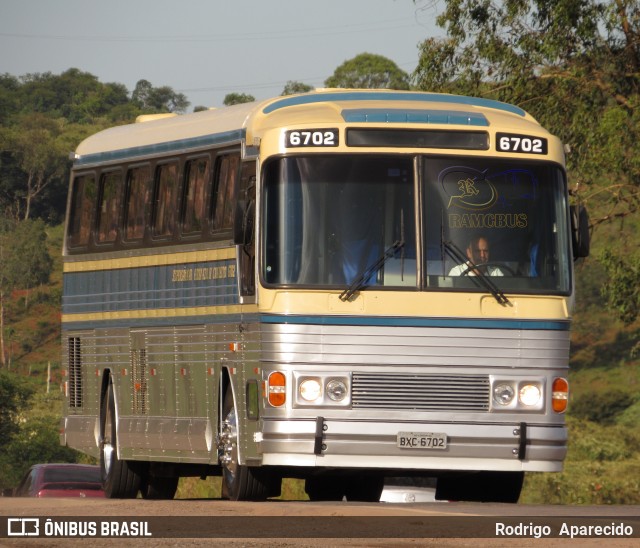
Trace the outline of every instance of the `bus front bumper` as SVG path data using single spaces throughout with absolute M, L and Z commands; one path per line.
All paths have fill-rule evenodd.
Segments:
M 262 458 L 261 465 L 288 466 L 382 468 L 386 469 L 524 471 L 558 472 L 562 470 L 562 464 L 567 452 L 567 428 L 563 425 L 547 425 L 520 423 L 432 423 L 341 421 L 317 417 L 316 421 L 306 420 L 285 421 L 265 419 L 262 432 L 255 435 Z M 439 441 L 437 448 L 423 447 L 434 440 Z

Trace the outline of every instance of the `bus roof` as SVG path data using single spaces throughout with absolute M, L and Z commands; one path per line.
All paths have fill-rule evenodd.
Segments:
M 392 123 L 461 126 L 522 125 L 538 132 L 544 131 L 532 117 L 519 107 L 489 99 L 434 93 L 381 90 L 359 90 L 333 89 L 276 98 L 178 116 L 149 117 L 149 121 L 114 127 L 100 132 L 84 140 L 75 150 L 75 165 L 80 166 L 152 155 L 170 151 L 195 149 L 209 146 L 238 143 L 244 140 L 250 145 L 268 129 L 299 124 Z

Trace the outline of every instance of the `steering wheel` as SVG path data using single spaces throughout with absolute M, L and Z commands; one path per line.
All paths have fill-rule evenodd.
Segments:
M 465 271 L 460 274 L 463 276 L 467 276 L 472 271 L 476 268 L 490 267 L 495 267 L 499 268 L 503 272 L 505 272 L 512 276 L 517 276 L 514 270 L 506 264 L 501 262 L 487 262 L 485 263 L 479 263 L 474 266 L 476 267 L 468 266 Z

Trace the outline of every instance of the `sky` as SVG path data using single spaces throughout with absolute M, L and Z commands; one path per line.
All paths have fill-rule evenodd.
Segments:
M 326 79 L 345 61 L 365 52 L 386 56 L 409 74 L 417 67 L 419 43 L 432 36 L 443 36 L 443 31 L 435 26 L 435 19 L 443 4 L 437 0 L 162 0 L 0 0 L 0 72 L 18 76 L 33 73 L 61 73 L 72 67 L 95 75 L 99 81 L 124 84 L 131 93 L 140 79 L 148 80 L 154 87 L 168 86 L 185 95 L 191 103 L 188 112 L 196 106 L 219 107 L 228 93 L 246 93 L 261 99 L 281 95 L 287 81 L 298 81 L 314 87 L 323 87 Z

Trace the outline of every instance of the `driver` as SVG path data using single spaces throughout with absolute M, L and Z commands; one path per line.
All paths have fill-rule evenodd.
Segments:
M 491 276 L 504 276 L 503 272 L 498 267 L 489 265 L 490 257 L 490 248 L 488 240 L 482 235 L 471 240 L 466 250 L 466 254 L 469 260 L 462 264 L 453 267 L 449 272 L 449 276 L 457 276 L 466 275 L 475 276 L 479 273 Z

